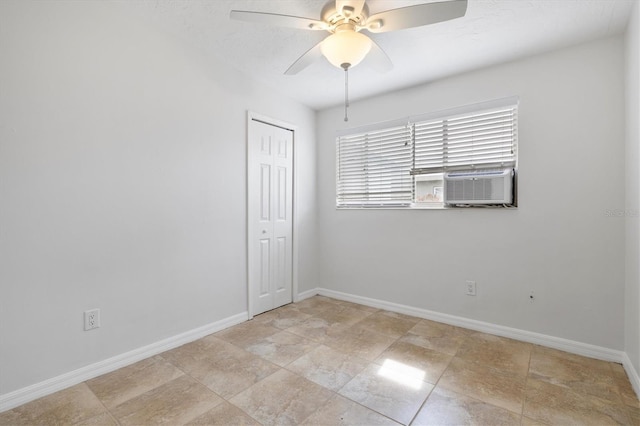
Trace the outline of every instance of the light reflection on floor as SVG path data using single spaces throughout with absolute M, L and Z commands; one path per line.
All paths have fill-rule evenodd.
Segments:
M 379 375 L 401 384 L 410 388 L 418 390 L 422 387 L 425 376 L 425 371 L 390 359 L 386 359 L 378 372 Z

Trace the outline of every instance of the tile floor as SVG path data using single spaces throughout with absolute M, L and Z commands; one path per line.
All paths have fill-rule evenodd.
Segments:
M 547 348 L 346 302 L 317 296 L 258 316 L 252 320 L 0 414 L 0 425 L 144 425 L 148 424 L 193 425 L 429 425 L 571 425 L 640 425 L 640 404 L 621 365 L 582 357 Z

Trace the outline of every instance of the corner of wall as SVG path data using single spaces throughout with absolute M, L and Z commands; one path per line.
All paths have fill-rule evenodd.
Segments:
M 634 386 L 636 393 L 640 396 L 640 380 L 637 375 L 640 370 L 640 264 L 638 260 L 640 256 L 640 109 L 640 58 L 640 4 L 636 3 L 630 18 L 625 37 L 626 128 L 625 165 L 625 220 L 626 250 L 625 269 L 625 351 L 628 361 L 625 366 Z

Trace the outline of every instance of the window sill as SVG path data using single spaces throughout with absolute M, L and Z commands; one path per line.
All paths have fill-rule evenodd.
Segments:
M 518 208 L 516 205 L 469 205 L 463 206 L 441 205 L 413 205 L 409 206 L 372 206 L 368 207 L 354 206 L 336 206 L 335 209 L 339 211 L 342 210 L 456 210 L 497 209 L 514 210 Z

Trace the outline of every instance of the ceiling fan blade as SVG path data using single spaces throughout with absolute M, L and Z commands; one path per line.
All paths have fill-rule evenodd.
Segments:
M 353 16 L 357 16 L 361 13 L 365 3 L 365 0 L 336 0 L 336 11 L 347 17 Z
M 313 19 L 301 17 L 261 12 L 233 10 L 230 13 L 230 18 L 237 20 L 256 23 L 267 24 L 286 27 L 311 30 L 325 30 L 329 28 L 325 22 Z
M 369 65 L 377 71 L 380 72 L 385 73 L 393 69 L 393 64 L 391 60 L 386 53 L 378 44 L 372 40 L 372 46 L 367 56 L 367 60 Z
M 429 3 L 390 10 L 386 11 L 370 16 L 362 26 L 372 33 L 379 33 L 421 26 L 449 20 L 464 16 L 467 8 L 467 0 L 452 0 L 433 3 Z
M 292 75 L 296 74 L 314 62 L 322 57 L 321 46 L 323 40 L 310 49 L 300 57 L 285 71 L 285 75 Z

